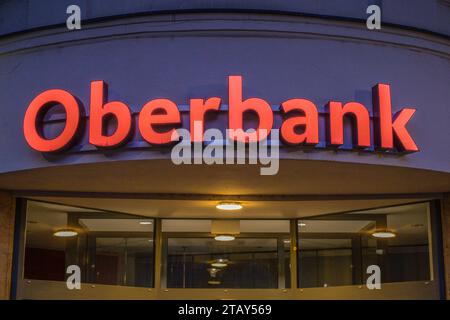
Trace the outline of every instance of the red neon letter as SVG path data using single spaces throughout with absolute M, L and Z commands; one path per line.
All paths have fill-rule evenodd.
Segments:
M 361 104 L 356 102 L 352 102 L 346 103 L 342 108 L 342 103 L 332 101 L 328 104 L 330 112 L 330 122 L 329 126 L 330 136 L 330 144 L 337 146 L 344 144 L 343 131 L 343 119 L 346 114 L 350 114 L 356 122 L 357 130 L 353 130 L 352 138 L 357 147 L 363 148 L 370 147 L 370 118 L 368 110 Z
M 191 141 L 195 142 L 199 142 L 203 141 L 204 125 L 204 117 L 206 112 L 211 110 L 215 110 L 215 111 L 219 110 L 220 106 L 221 99 L 217 97 L 207 99 L 205 102 L 203 99 L 191 99 L 190 104 L 190 123 Z
M 407 123 L 412 117 L 415 112 L 415 109 L 409 108 L 405 108 L 394 115 L 394 122 L 392 118 L 391 103 L 390 86 L 386 84 L 377 84 L 372 91 L 374 112 L 377 114 L 379 122 L 376 127 L 378 132 L 379 137 L 378 144 L 381 149 L 392 149 L 394 146 L 394 132 L 395 134 L 395 141 L 397 146 L 407 152 L 415 152 L 419 150 L 406 128 Z
M 289 144 L 299 144 L 303 143 L 310 144 L 319 144 L 318 115 L 316 106 L 311 101 L 304 99 L 292 99 L 282 103 L 282 109 L 284 113 L 287 113 L 294 110 L 302 112 L 305 116 L 290 117 L 283 122 L 281 128 L 281 136 L 284 141 Z M 295 132 L 296 126 L 304 126 L 304 131 L 300 134 Z
M 41 152 L 55 152 L 64 149 L 73 139 L 77 131 L 80 119 L 80 110 L 79 105 L 74 97 L 69 92 L 58 89 L 52 89 L 43 92 L 33 99 L 26 111 L 24 119 L 23 128 L 25 138 L 30 147 Z M 38 122 L 40 117 L 46 108 L 60 103 L 64 108 L 66 113 L 66 122 L 64 130 L 56 137 L 52 139 L 46 139 L 39 134 L 37 127 Z
M 265 100 L 258 98 L 250 98 L 243 101 L 242 98 L 242 76 L 229 76 L 229 120 L 230 138 L 234 140 L 239 140 L 243 142 L 254 142 L 254 140 L 260 141 L 266 138 L 272 128 L 273 122 L 273 115 L 271 107 Z M 256 130 L 256 139 L 254 138 L 255 134 L 244 133 L 243 128 L 243 114 L 248 111 L 253 111 L 258 115 L 259 121 L 258 127 Z
M 114 147 L 123 143 L 129 136 L 132 122 L 131 113 L 127 105 L 118 101 L 114 101 L 104 104 L 104 98 L 106 91 L 103 81 L 92 81 L 91 85 L 90 112 L 89 143 L 98 147 Z M 117 122 L 117 127 L 114 133 L 110 135 L 105 135 L 104 120 L 111 116 L 115 117 Z
M 153 126 L 175 125 L 181 123 L 180 114 L 176 104 L 170 100 L 166 99 L 156 99 L 145 104 L 140 113 L 139 118 L 139 129 L 142 136 L 149 143 L 158 145 L 172 143 L 171 135 L 176 130 L 173 128 L 165 132 L 158 132 L 154 130 Z M 159 112 L 159 114 L 154 114 Z

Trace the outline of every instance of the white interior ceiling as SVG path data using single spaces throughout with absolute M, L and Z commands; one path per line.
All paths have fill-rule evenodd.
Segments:
M 408 203 L 417 201 L 417 199 L 391 199 L 359 200 L 332 200 L 310 201 L 242 201 L 243 209 L 236 211 L 222 211 L 214 207 L 221 201 L 205 200 L 158 200 L 136 199 L 98 198 L 72 197 L 29 197 L 32 199 L 82 208 L 86 212 L 85 208 L 130 214 L 146 217 L 187 219 L 185 218 L 218 219 L 284 219 L 309 217 L 328 214 L 369 209 Z
M 140 219 L 96 219 L 88 218 L 86 219 L 79 219 L 80 224 L 84 226 L 87 231 L 92 232 L 146 232 L 150 233 L 153 232 L 153 224 L 147 225 L 149 224 L 142 225 Z M 144 221 L 150 223 L 151 221 L 149 218 Z

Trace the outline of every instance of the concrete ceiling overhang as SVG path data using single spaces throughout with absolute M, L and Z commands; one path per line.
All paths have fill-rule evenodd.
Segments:
M 259 165 L 175 165 L 169 160 L 134 160 L 132 161 L 116 161 L 76 165 L 57 166 L 0 174 L 0 189 L 20 191 L 49 192 L 93 193 L 117 193 L 136 196 L 136 195 L 157 194 L 235 195 L 244 196 L 276 195 L 280 196 L 299 195 L 324 196 L 333 195 L 382 195 L 440 193 L 450 192 L 450 173 L 400 167 L 345 163 L 329 161 L 293 160 L 280 160 L 279 172 L 272 176 L 261 176 Z

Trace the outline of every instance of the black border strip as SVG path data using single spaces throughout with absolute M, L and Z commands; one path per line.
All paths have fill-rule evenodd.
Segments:
M 37 190 L 14 190 L 12 194 L 16 197 L 68 197 L 91 198 L 110 198 L 133 199 L 160 200 L 205 200 L 218 201 L 222 200 L 247 201 L 306 201 L 329 200 L 356 200 L 411 199 L 438 199 L 442 198 L 442 193 L 419 193 L 365 194 L 325 194 L 321 195 L 313 194 L 296 194 L 284 195 L 280 194 L 236 195 L 207 194 L 179 193 L 137 193 L 115 192 L 100 192 L 78 191 L 61 191 L 49 190 L 45 191 Z
M 443 246 L 444 244 L 443 235 L 442 214 L 443 206 L 441 200 L 430 201 L 431 221 L 431 227 L 432 235 L 435 234 L 432 238 L 432 248 L 434 249 L 433 256 L 435 267 L 435 279 L 433 280 L 438 281 L 439 293 L 441 300 L 446 300 L 446 285 L 445 281 L 446 277 L 445 273 L 444 250 Z
M 21 269 L 20 256 L 24 249 L 22 247 L 24 237 L 25 229 L 25 222 L 26 218 L 25 216 L 27 199 L 17 198 L 16 197 L 15 218 L 14 228 L 13 247 L 12 268 L 11 277 L 10 300 L 17 300 L 17 291 L 20 277 L 19 273 Z

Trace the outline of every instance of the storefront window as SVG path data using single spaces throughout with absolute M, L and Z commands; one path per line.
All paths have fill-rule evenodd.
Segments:
M 82 282 L 100 284 L 143 287 L 153 287 L 153 233 L 154 224 L 152 219 L 127 215 L 38 202 L 29 201 L 27 208 L 26 246 L 25 253 L 24 278 L 29 279 L 64 281 L 68 275 L 66 271 L 68 266 L 73 265 L 80 267 Z
M 95 294 L 108 295 L 107 290 L 112 289 L 116 294 L 128 292 L 130 288 L 104 288 L 100 285 L 135 287 L 132 291 L 136 296 L 149 295 L 154 299 L 162 288 L 164 293 L 175 294 L 180 291 L 171 288 L 190 289 L 212 289 L 216 288 L 243 289 L 291 289 L 291 278 L 296 272 L 298 288 L 315 288 L 365 285 L 374 268 L 379 268 L 381 283 L 408 282 L 413 285 L 433 286 L 440 274 L 432 257 L 431 210 L 429 203 L 419 203 L 344 213 L 313 216 L 299 220 L 201 219 L 157 219 L 141 216 L 28 200 L 26 209 L 25 250 L 23 256 L 23 279 L 41 281 L 22 281 L 22 288 L 27 297 L 35 297 L 48 287 L 51 294 L 67 291 L 65 282 L 71 274 L 67 272 L 69 266 L 79 266 L 81 274 L 81 283 L 97 284 Z M 297 270 L 291 270 L 291 257 L 296 258 Z M 84 295 L 91 294 L 95 290 L 79 290 Z M 297 235 L 291 233 L 292 228 L 297 224 Z M 155 290 L 141 289 L 154 287 L 154 283 L 159 283 Z M 42 281 L 58 281 L 58 285 Z M 159 281 L 153 281 L 156 273 Z M 144 208 L 154 213 L 151 207 Z M 292 243 L 297 236 L 295 247 Z
M 220 234 L 214 233 L 215 220 L 163 220 L 162 229 L 165 241 L 165 275 L 166 287 L 172 288 L 290 288 L 290 265 L 289 220 L 243 220 L 237 221 L 237 226 L 233 231 L 227 232 L 225 228 L 223 233 L 231 238 L 219 240 Z
M 376 266 L 380 268 L 382 283 L 430 280 L 430 251 L 429 212 L 428 203 L 417 204 L 334 215 L 328 215 L 298 221 L 298 260 L 299 288 L 353 285 L 364 284 L 372 272 L 367 272 L 369 266 Z

